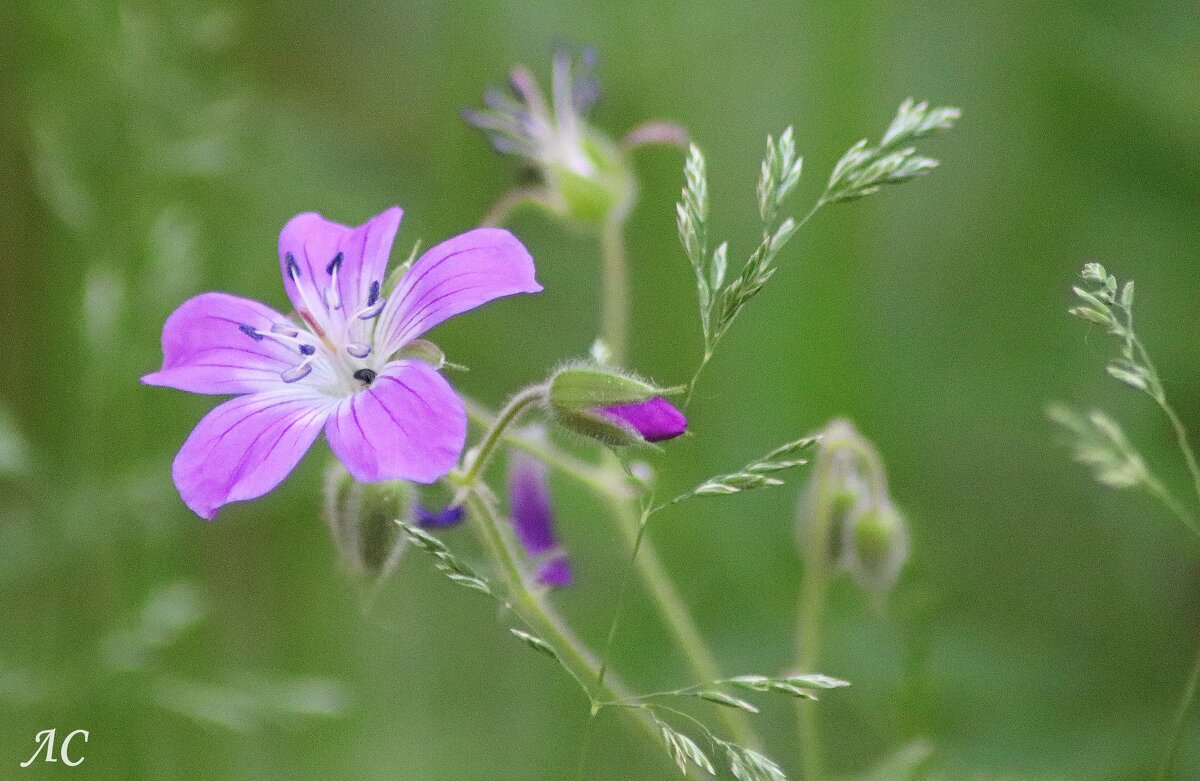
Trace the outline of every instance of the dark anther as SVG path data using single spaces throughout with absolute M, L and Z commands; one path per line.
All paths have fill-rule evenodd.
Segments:
M 291 276 L 293 280 L 297 280 L 300 278 L 301 274 L 300 268 L 293 254 L 289 252 L 285 256 L 285 262 L 289 276 Z
M 326 268 L 327 274 L 331 275 L 340 268 L 344 258 L 344 254 L 339 251 L 328 264 Z
M 253 327 L 247 324 L 239 324 L 239 330 L 256 341 L 264 340 L 264 336 L 256 331 Z
M 370 386 L 372 382 L 376 379 L 377 374 L 374 370 L 363 368 L 354 372 L 353 377 L 361 382 L 366 386 Z
M 316 350 L 315 346 L 308 344 L 300 344 L 299 349 L 301 354 L 306 356 L 310 356 L 314 354 Z
M 378 301 L 380 294 L 380 281 L 372 281 L 369 291 L 367 306 L 373 306 Z

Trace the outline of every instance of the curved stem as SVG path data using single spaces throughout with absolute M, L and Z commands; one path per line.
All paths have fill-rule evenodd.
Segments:
M 1188 441 L 1188 434 L 1186 428 L 1171 405 L 1163 398 L 1159 403 L 1164 412 L 1167 416 L 1174 432 L 1179 449 L 1183 455 L 1190 475 L 1193 482 L 1193 488 L 1198 498 L 1200 498 L 1200 467 Z
M 475 521 L 470 525 L 492 557 L 512 602 L 511 607 L 528 627 L 553 649 L 556 660 L 577 682 L 588 698 L 592 714 L 597 711 L 600 702 L 631 697 L 629 690 L 611 676 L 605 683 L 600 676 L 600 666 L 592 653 L 545 601 L 540 593 L 530 589 L 509 539 L 503 531 L 499 513 L 487 488 L 478 482 L 487 460 L 508 429 L 530 405 L 544 398 L 545 388 L 533 386 L 515 395 L 498 415 L 485 435 L 469 467 L 458 482 L 465 493 L 465 503 Z M 638 723 L 654 741 L 658 740 L 658 731 L 651 718 L 637 711 L 629 711 L 635 714 Z
M 546 388 L 541 385 L 535 385 L 523 390 L 513 397 L 501 410 L 485 434 L 461 477 L 461 484 L 468 488 L 472 487 L 482 473 L 491 455 L 507 430 L 529 406 L 540 402 L 545 398 Z
M 580 459 L 556 447 L 550 443 L 523 436 L 508 426 L 502 433 L 505 442 L 530 454 L 567 476 L 582 484 L 601 497 L 613 496 L 632 498 L 632 492 L 623 476 L 616 480 L 611 479 L 600 466 Z M 464 402 L 469 418 L 479 426 L 489 429 L 496 423 L 497 415 L 476 401 L 463 396 Z
M 602 289 L 601 336 L 611 352 L 615 363 L 620 366 L 626 362 L 628 350 L 629 302 L 628 278 L 623 231 L 624 220 L 607 219 L 601 228 L 600 243 L 602 258 Z
M 1168 740 L 1168 746 L 1157 777 L 1159 781 L 1168 781 L 1171 775 L 1182 744 L 1188 713 L 1200 687 L 1200 648 L 1199 646 L 1183 693 L 1177 706 Z
M 543 204 L 545 200 L 542 190 L 538 188 L 517 188 L 506 193 L 497 201 L 481 221 L 481 226 L 499 226 L 504 224 L 518 208 L 530 204 Z
M 1158 778 L 1162 781 L 1169 779 L 1180 751 L 1188 715 L 1191 711 L 1200 687 L 1200 647 L 1198 647 L 1196 656 L 1184 690 L 1177 706 L 1168 739 L 1167 750 L 1161 766 Z M 1190 445 L 1186 428 L 1161 390 L 1156 400 L 1168 419 L 1175 435 L 1178 447 L 1183 456 L 1193 483 L 1193 488 L 1200 500 L 1200 466 Z M 1162 486 L 1156 494 L 1195 534 L 1200 535 L 1200 531 L 1189 513 L 1180 508 Z M 1157 383 L 1157 372 L 1146 351 L 1139 341 L 1134 341 Z
M 630 565 L 634 564 L 657 610 L 696 677 L 706 682 L 723 677 L 714 656 L 697 627 L 686 604 L 680 596 L 653 545 L 644 535 L 640 517 L 634 506 L 632 493 L 622 471 L 611 465 L 596 465 L 582 461 L 547 444 L 529 440 L 505 425 L 500 431 L 503 440 L 528 452 L 562 473 L 589 488 L 610 510 L 631 549 Z M 739 742 L 751 747 L 761 747 L 762 741 L 755 733 L 747 716 L 739 711 L 721 709 L 721 718 Z M 599 678 L 605 677 L 608 654 L 623 612 L 632 566 L 627 568 L 615 610 L 615 616 L 601 660 Z M 494 431 L 499 417 L 480 404 L 469 399 L 465 402 L 470 418 Z

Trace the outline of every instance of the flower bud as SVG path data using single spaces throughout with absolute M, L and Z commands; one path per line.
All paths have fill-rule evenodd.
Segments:
M 674 390 L 660 388 L 640 378 L 607 366 L 576 364 L 560 369 L 550 380 L 547 396 L 552 413 L 559 422 L 576 432 L 614 446 L 621 446 L 661 441 L 677 437 L 686 431 L 687 420 L 683 413 L 661 396 Z
M 409 504 L 410 485 L 404 481 L 390 481 L 367 484 L 355 482 L 340 464 L 336 463 L 327 471 L 325 486 L 325 518 L 342 560 L 356 574 L 374 577 L 387 577 L 399 560 L 405 546 L 395 519 L 405 517 Z
M 646 401 L 667 391 L 644 380 L 611 367 L 587 364 L 573 364 L 558 370 L 551 379 L 548 392 L 549 403 L 558 409 L 570 411 L 587 410 L 599 407 L 634 404 Z

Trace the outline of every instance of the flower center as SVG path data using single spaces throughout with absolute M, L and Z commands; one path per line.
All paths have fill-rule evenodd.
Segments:
M 300 299 L 297 313 L 307 328 L 287 324 L 274 324 L 268 329 L 259 329 L 247 324 L 240 324 L 238 329 L 255 341 L 271 339 L 297 350 L 300 360 L 296 365 L 280 373 L 280 378 L 286 383 L 294 383 L 307 377 L 312 373 L 317 360 L 329 364 L 338 380 L 334 381 L 340 392 L 353 392 L 351 380 L 356 380 L 364 386 L 369 386 L 377 376 L 376 370 L 360 364 L 373 352 L 376 322 L 385 304 L 379 279 L 369 283 L 365 305 L 356 312 L 346 313 L 339 285 L 339 275 L 345 259 L 344 253 L 338 252 L 324 268 L 329 280 L 319 287 L 316 280 L 305 280 L 302 269 L 292 252 L 285 255 L 285 271 L 292 281 Z

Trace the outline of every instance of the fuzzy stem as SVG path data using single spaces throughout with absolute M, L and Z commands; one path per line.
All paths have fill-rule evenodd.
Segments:
M 602 257 L 602 321 L 601 336 L 611 351 L 615 363 L 620 366 L 626 362 L 628 351 L 629 312 L 630 306 L 624 234 L 624 219 L 610 218 L 603 223 L 600 235 L 600 245 Z
M 539 441 L 524 436 L 507 426 L 502 434 L 505 442 L 532 455 L 566 476 L 582 484 L 601 497 L 613 496 L 631 498 L 632 492 L 623 476 L 611 479 L 605 470 L 599 466 L 580 459 L 547 442 Z M 478 402 L 464 396 L 464 402 L 469 418 L 479 426 L 488 429 L 496 423 L 497 415 Z
M 502 408 L 481 441 L 462 476 L 460 481 L 463 486 L 470 488 L 478 480 L 495 448 L 503 438 L 507 429 L 513 424 L 528 407 L 542 401 L 547 393 L 544 385 L 533 385 L 519 392 Z
M 522 391 L 512 398 L 496 417 L 485 434 L 469 466 L 455 482 L 465 493 L 465 502 L 475 522 L 470 524 L 491 556 L 513 602 L 511 607 L 539 638 L 550 644 L 560 665 L 575 679 L 588 698 L 592 715 L 596 713 L 602 702 L 627 698 L 631 693 L 621 682 L 610 677 L 607 683 L 600 678 L 600 666 L 594 655 L 551 608 L 540 594 L 530 589 L 509 539 L 504 532 L 499 513 L 490 492 L 479 480 L 488 458 L 509 429 L 528 407 L 544 398 L 545 388 L 537 384 Z M 651 717 L 632 710 L 639 724 L 655 742 L 659 739 L 658 732 Z
M 506 193 L 497 201 L 481 221 L 481 225 L 495 227 L 505 224 L 514 212 L 522 206 L 534 204 L 545 204 L 545 193 L 539 188 L 517 188 Z

